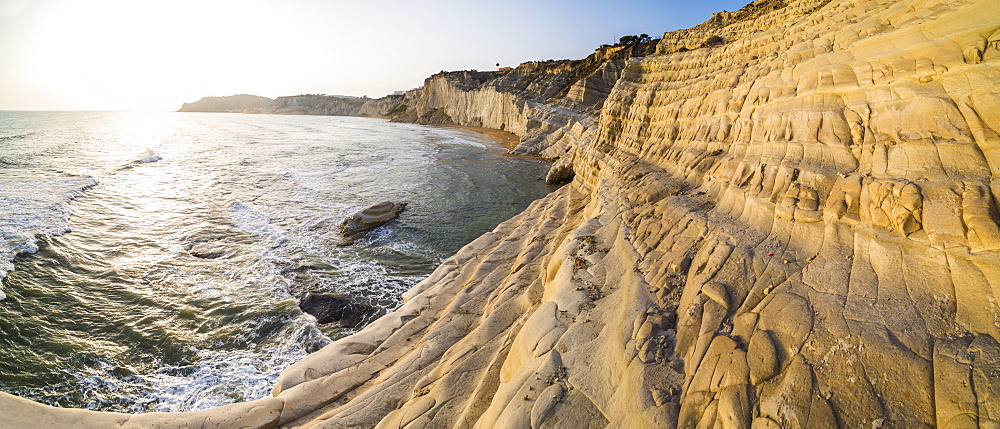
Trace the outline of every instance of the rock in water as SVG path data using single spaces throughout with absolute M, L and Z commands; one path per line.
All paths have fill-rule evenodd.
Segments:
M 342 244 L 346 245 L 351 244 L 366 233 L 395 219 L 402 213 L 407 205 L 407 203 L 396 203 L 388 201 L 384 201 L 369 207 L 356 213 L 351 217 L 343 221 L 339 226 L 345 240 Z
M 223 245 L 211 243 L 197 243 L 187 251 L 193 256 L 204 259 L 215 259 L 226 255 L 227 250 Z
M 338 323 L 342 326 L 353 326 L 359 323 L 362 319 L 374 310 L 366 304 L 359 303 L 343 295 L 332 293 L 309 291 L 300 299 L 299 306 L 301 310 L 315 317 L 319 324 Z

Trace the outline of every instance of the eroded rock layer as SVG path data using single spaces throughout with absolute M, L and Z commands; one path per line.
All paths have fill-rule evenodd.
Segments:
M 461 250 L 405 296 L 407 304 L 352 336 L 336 342 L 285 370 L 271 398 L 202 413 L 134 416 L 57 410 L 7 396 L 0 397 L 0 413 L 37 424 L 62 417 L 85 426 L 214 425 L 350 427 L 922 427 L 988 427 L 1000 424 L 1000 234 L 997 200 L 1000 195 L 1000 5 L 994 0 L 764 0 L 687 30 L 664 34 L 654 54 L 582 69 L 545 71 L 524 82 L 502 81 L 510 75 L 430 80 L 421 93 L 407 93 L 410 110 L 464 124 L 508 129 L 524 137 L 520 151 L 560 158 L 555 167 L 571 171 L 571 182 Z M 568 77 L 562 87 L 541 77 L 549 73 Z M 613 76 L 613 89 L 601 91 L 598 84 L 602 77 Z

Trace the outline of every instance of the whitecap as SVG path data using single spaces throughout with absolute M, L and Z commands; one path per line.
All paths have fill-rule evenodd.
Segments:
M 28 132 L 30 133 L 18 134 L 8 135 L 4 136 L 0 136 L 0 142 L 23 139 L 35 134 L 34 132 Z
M 438 144 L 449 145 L 459 145 L 472 146 L 485 149 L 492 145 L 491 141 L 471 131 L 440 129 L 434 129 L 433 134 L 442 139 Z
M 443 141 L 439 143 L 441 144 L 462 145 L 478 147 L 479 148 L 485 148 L 489 147 L 485 144 L 468 139 L 456 137 L 457 138 L 452 138 Z
M 71 210 L 68 204 L 71 199 L 81 196 L 84 190 L 97 184 L 96 180 L 88 176 L 73 176 L 69 177 L 27 181 L 20 181 L 0 183 L 0 281 L 14 269 L 13 262 L 15 256 L 21 253 L 34 253 L 38 251 L 37 237 L 42 236 L 54 236 L 64 234 L 70 231 L 69 219 Z M 0 291 L 0 300 L 5 299 L 5 295 Z
M 378 227 L 366 233 L 364 237 L 357 241 L 363 245 L 369 245 L 375 243 L 384 242 L 390 240 L 397 232 L 397 221 L 391 221 L 384 225 Z
M 159 161 L 163 159 L 162 157 L 154 152 L 150 149 L 145 150 L 142 154 L 134 161 L 140 163 L 151 163 Z
M 128 163 L 118 168 L 119 171 L 132 169 L 137 165 L 141 164 L 145 164 L 157 162 L 163 159 L 162 157 L 150 149 L 147 150 L 138 155 L 137 157 Z
M 260 211 L 237 200 L 230 206 L 230 217 L 236 227 L 243 231 L 265 239 L 269 247 L 273 248 L 283 246 L 288 240 L 284 231 L 271 223 L 271 218 Z
M 276 342 L 270 343 L 262 350 L 196 350 L 198 356 L 195 364 L 180 366 L 165 366 L 144 378 L 154 389 L 148 396 L 156 401 L 158 410 L 167 412 L 208 410 L 237 401 L 250 401 L 268 396 L 282 370 L 307 355 L 306 344 L 313 341 L 318 348 L 331 342 L 307 318 L 303 317 L 276 336 Z M 265 318 L 274 316 L 260 315 Z
M 414 243 L 406 241 L 387 242 L 386 247 L 392 250 L 403 254 L 416 256 L 425 258 L 427 259 L 443 261 L 444 257 L 439 253 L 430 248 L 418 245 Z

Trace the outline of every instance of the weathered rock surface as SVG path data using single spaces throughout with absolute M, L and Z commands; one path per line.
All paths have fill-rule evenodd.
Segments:
M 339 227 L 345 240 L 345 244 L 350 244 L 368 232 L 398 218 L 400 214 L 404 211 L 408 203 L 396 203 L 388 201 L 384 201 L 361 210 L 342 222 Z
M 518 154 L 537 155 L 552 159 L 565 155 L 571 145 L 585 144 L 592 136 L 600 109 L 624 70 L 629 59 L 650 54 L 655 51 L 657 40 L 618 46 L 602 46 L 584 60 L 567 60 L 524 63 L 515 68 L 493 72 L 465 71 L 438 73 L 426 79 L 422 88 L 405 92 L 407 110 L 393 120 L 426 124 L 454 124 L 505 130 L 521 137 L 521 143 L 513 152 Z M 556 182 L 568 176 L 554 178 Z
M 597 110 L 580 109 L 566 99 L 587 100 L 586 76 L 558 89 L 544 65 L 466 81 L 432 78 L 409 109 L 444 115 L 458 123 L 507 129 L 524 137 L 522 150 L 570 160 L 573 181 L 459 251 L 405 295 L 403 307 L 286 369 L 275 387 L 274 397 L 200 413 L 132 416 L 56 409 L 0 394 L 0 412 L 13 424 L 84 426 L 212 425 L 354 427 L 976 427 L 1000 425 L 1000 231 L 997 201 L 1000 196 L 1000 17 L 996 0 L 762 0 L 736 12 L 720 13 L 699 27 L 665 34 L 652 56 L 628 59 L 618 73 L 610 63 L 593 69 L 616 80 Z M 498 80 L 516 73 L 525 81 L 504 88 Z

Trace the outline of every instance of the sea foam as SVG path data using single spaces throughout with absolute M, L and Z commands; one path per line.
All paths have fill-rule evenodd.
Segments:
M 262 238 L 266 239 L 268 245 L 273 248 L 284 245 L 288 240 L 284 231 L 280 228 L 271 224 L 271 218 L 260 211 L 237 200 L 230 206 L 230 215 L 234 225 L 238 228 L 246 232 Z
M 142 153 L 135 161 L 139 163 L 150 163 L 159 161 L 163 159 L 162 157 L 151 150 L 147 150 Z
M 436 136 L 443 139 L 437 144 L 452 145 L 460 145 L 471 146 L 485 149 L 492 145 L 490 141 L 482 137 L 471 131 L 443 129 L 435 129 L 431 132 Z
M 17 254 L 38 252 L 37 236 L 41 235 L 54 236 L 63 234 L 70 231 L 69 218 L 71 210 L 67 202 L 81 195 L 84 190 L 97 184 L 96 180 L 87 176 L 72 176 L 68 177 L 29 181 L 0 182 L 0 281 L 14 269 L 13 260 Z M 6 299 L 5 295 L 0 289 L 0 300 Z

